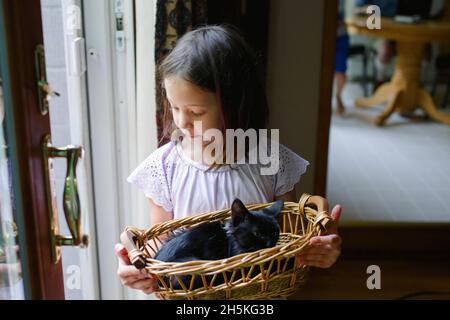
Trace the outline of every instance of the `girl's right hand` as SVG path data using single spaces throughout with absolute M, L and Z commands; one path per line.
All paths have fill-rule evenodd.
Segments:
M 121 244 L 116 244 L 115 249 L 116 254 L 118 257 L 118 268 L 117 273 L 120 279 L 122 284 L 131 288 L 143 291 L 146 294 L 150 294 L 157 290 L 158 286 L 157 284 L 157 280 L 149 275 L 144 269 L 140 270 L 133 265 L 131 263 L 128 257 L 128 253 L 125 247 Z

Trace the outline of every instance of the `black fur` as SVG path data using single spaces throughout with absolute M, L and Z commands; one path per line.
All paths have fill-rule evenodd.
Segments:
M 249 211 L 239 199 L 235 199 L 232 205 L 231 211 L 231 219 L 226 220 L 223 224 L 219 222 L 204 223 L 175 235 L 170 238 L 156 255 L 155 259 L 167 262 L 184 262 L 198 260 L 218 260 L 234 256 L 242 253 L 255 251 L 275 246 L 279 238 L 279 227 L 276 219 L 280 214 L 283 207 L 283 201 L 280 200 L 274 203 L 271 207 L 256 211 Z M 197 288 L 203 286 L 200 277 L 196 277 L 193 288 Z M 191 276 L 182 276 L 183 282 L 189 287 Z M 220 273 L 214 283 L 216 285 L 225 281 Z M 180 284 L 173 278 L 173 289 L 181 289 Z M 259 267 L 254 270 L 259 272 Z

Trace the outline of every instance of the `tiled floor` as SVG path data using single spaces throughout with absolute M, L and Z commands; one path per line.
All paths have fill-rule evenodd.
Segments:
M 367 109 L 355 109 L 353 100 L 363 94 L 358 84 L 349 83 L 344 90 L 343 99 L 347 107 L 346 115 L 339 117 L 333 112 L 330 134 L 327 193 L 327 197 L 332 204 L 340 203 L 343 207 L 342 223 L 349 223 L 363 221 L 420 221 L 434 222 L 443 221 L 450 222 L 450 126 L 436 123 L 432 121 L 412 121 L 395 114 L 388 119 L 385 127 L 377 127 L 372 124 L 371 120 L 383 110 L 383 105 Z

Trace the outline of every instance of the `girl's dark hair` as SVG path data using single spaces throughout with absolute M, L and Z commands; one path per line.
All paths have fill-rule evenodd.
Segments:
M 226 129 L 265 129 L 268 116 L 268 105 L 258 66 L 261 60 L 234 27 L 226 25 L 218 26 L 205 26 L 187 33 L 179 39 L 175 47 L 166 57 L 159 66 L 159 74 L 164 110 L 164 120 L 163 139 L 169 137 L 174 127 L 173 120 L 163 86 L 164 79 L 172 76 L 176 76 L 188 81 L 205 90 L 215 93 L 221 107 L 222 121 L 222 132 Z

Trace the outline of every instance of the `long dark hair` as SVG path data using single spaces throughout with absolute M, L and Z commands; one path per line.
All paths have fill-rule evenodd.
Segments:
M 164 79 L 174 76 L 182 78 L 207 91 L 215 93 L 221 109 L 222 121 L 222 128 L 218 128 L 225 134 L 225 129 L 253 129 L 257 130 L 266 128 L 268 116 L 268 106 L 259 65 L 262 61 L 262 57 L 258 56 L 246 42 L 237 30 L 229 25 L 216 25 L 212 26 L 204 26 L 187 33 L 179 39 L 175 47 L 164 59 L 160 64 L 158 69 L 162 96 L 162 102 L 164 106 L 163 138 L 169 138 L 175 127 L 163 85 Z

